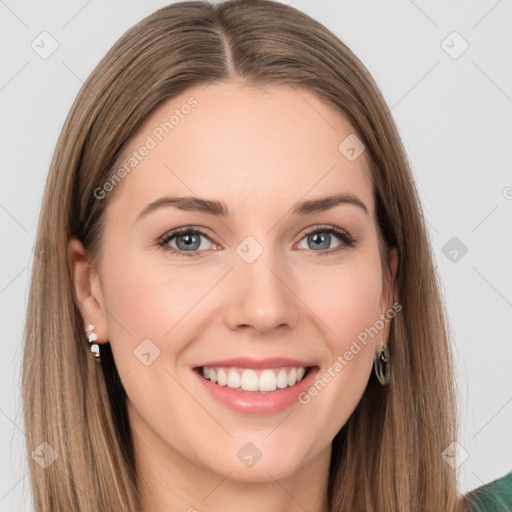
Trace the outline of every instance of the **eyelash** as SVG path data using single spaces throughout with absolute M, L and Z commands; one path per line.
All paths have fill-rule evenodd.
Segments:
M 312 234 L 321 233 L 326 233 L 333 234 L 339 238 L 342 242 L 340 245 L 333 249 L 318 251 L 308 250 L 316 254 L 310 257 L 316 257 L 334 254 L 346 247 L 353 247 L 356 241 L 345 231 L 333 226 L 325 225 L 327 226 L 319 226 L 306 230 L 303 234 L 299 242 L 305 237 Z M 209 235 L 199 228 L 191 227 L 178 228 L 167 233 L 158 240 L 158 245 L 167 250 L 179 256 L 190 257 L 198 257 L 202 251 L 184 251 L 178 250 L 171 246 L 167 245 L 172 239 L 182 234 L 198 234 L 203 236 L 211 241 Z

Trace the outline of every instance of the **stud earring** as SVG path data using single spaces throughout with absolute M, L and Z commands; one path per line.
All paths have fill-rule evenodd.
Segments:
M 94 343 L 97 339 L 97 334 L 93 332 L 95 328 L 94 324 L 90 323 L 92 324 L 89 324 L 85 331 L 87 337 L 90 344 L 90 349 L 94 356 L 97 363 L 101 362 L 100 361 L 100 348 L 98 344 Z
M 377 377 L 381 385 L 387 385 L 390 380 L 390 363 L 389 350 L 386 343 L 382 343 L 382 347 L 381 350 L 374 360 L 374 370 Z

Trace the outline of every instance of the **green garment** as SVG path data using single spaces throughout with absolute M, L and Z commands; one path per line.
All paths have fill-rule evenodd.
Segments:
M 470 502 L 470 512 L 512 512 L 512 471 L 504 476 L 481 486 L 475 489 L 466 495 Z

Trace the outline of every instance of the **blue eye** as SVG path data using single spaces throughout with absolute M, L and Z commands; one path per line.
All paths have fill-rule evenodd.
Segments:
M 198 250 L 201 246 L 201 236 L 209 239 L 208 235 L 198 228 L 193 228 L 179 228 L 170 232 L 159 240 L 159 245 L 180 256 L 198 256 Z M 176 239 L 176 248 L 168 244 Z
M 333 226 L 318 226 L 305 232 L 300 240 L 306 240 L 308 247 L 305 247 L 315 256 L 330 255 L 343 249 L 354 245 L 355 241 L 347 232 Z M 199 228 L 186 227 L 184 228 L 178 228 L 168 233 L 159 239 L 158 245 L 171 252 L 179 256 L 193 257 L 197 256 L 201 256 L 204 249 L 201 238 L 205 238 L 212 243 L 209 236 Z M 342 242 L 330 249 L 333 236 Z M 175 242 L 175 246 L 169 245 Z
M 320 226 L 307 231 L 304 235 L 303 240 L 305 239 L 309 249 L 314 253 L 314 256 L 319 256 L 330 255 L 343 249 L 354 245 L 355 241 L 347 232 L 333 226 Z M 329 249 L 332 239 L 332 235 L 342 241 L 340 244 L 333 248 Z M 319 248 L 322 250 L 315 250 Z

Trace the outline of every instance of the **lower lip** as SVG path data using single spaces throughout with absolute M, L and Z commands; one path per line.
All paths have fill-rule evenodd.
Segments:
M 311 385 L 315 375 L 318 371 L 318 367 L 312 367 L 301 381 L 293 386 L 282 389 L 277 389 L 271 392 L 258 392 L 238 390 L 224 386 L 220 386 L 202 377 L 197 370 L 192 370 L 200 381 L 202 385 L 212 397 L 232 410 L 246 414 L 261 415 L 269 415 L 278 413 L 287 409 L 298 402 L 298 396 L 307 390 Z

